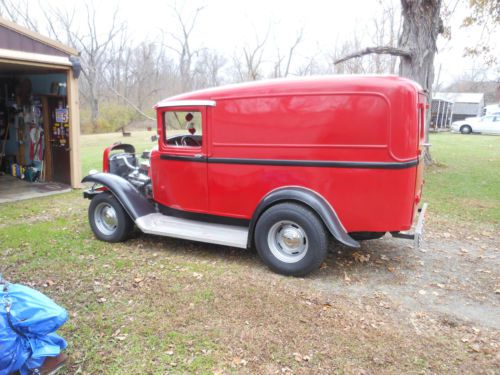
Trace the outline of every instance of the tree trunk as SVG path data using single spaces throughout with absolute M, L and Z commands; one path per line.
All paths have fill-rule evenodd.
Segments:
M 440 14 L 441 0 L 401 0 L 402 10 L 404 20 L 401 34 L 398 41 L 398 48 L 410 51 L 410 56 L 402 56 L 400 64 L 399 75 L 405 77 L 409 78 L 419 83 L 427 93 L 429 105 L 432 99 L 432 86 L 434 78 L 434 59 L 436 51 L 436 41 L 443 28 Z M 430 105 L 426 115 L 426 124 L 425 141 L 429 144 L 430 112 Z M 428 146 L 426 148 L 425 156 L 426 164 L 432 160 Z
M 93 132 L 96 133 L 98 132 L 98 122 L 97 122 L 99 115 L 99 107 L 98 100 L 93 94 L 92 97 L 90 101 L 91 113 L 91 123 L 93 128 Z

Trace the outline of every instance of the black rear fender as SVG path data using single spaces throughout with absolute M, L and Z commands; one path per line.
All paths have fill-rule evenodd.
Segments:
M 334 238 L 345 245 L 350 247 L 359 248 L 360 244 L 350 236 L 345 230 L 333 208 L 324 198 L 315 192 L 306 188 L 292 186 L 294 187 L 284 187 L 273 191 L 266 195 L 261 201 L 254 212 L 250 225 L 249 231 L 248 246 L 251 247 L 254 232 L 256 224 L 261 214 L 268 208 L 276 204 L 288 201 L 300 203 L 310 208 L 318 215 Z

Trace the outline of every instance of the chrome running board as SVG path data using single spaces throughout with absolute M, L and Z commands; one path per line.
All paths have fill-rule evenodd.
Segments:
M 159 213 L 152 213 L 138 218 L 134 221 L 140 230 L 145 233 L 196 241 L 235 247 L 246 249 L 249 229 L 245 227 L 220 224 L 191 220 L 169 216 Z

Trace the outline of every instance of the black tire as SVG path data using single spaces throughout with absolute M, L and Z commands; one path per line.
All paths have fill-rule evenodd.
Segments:
M 472 133 L 472 129 L 471 126 L 468 125 L 464 125 L 460 127 L 460 132 L 463 134 L 470 134 Z
M 127 239 L 132 232 L 134 225 L 128 214 L 114 196 L 108 192 L 97 194 L 90 202 L 88 214 L 90 226 L 95 236 L 102 241 L 111 242 L 121 242 Z
M 257 223 L 255 231 L 255 244 L 260 257 L 269 268 L 280 274 L 294 276 L 304 276 L 319 268 L 327 254 L 328 238 L 323 222 L 319 219 L 313 211 L 298 204 L 292 203 L 282 203 L 271 207 L 262 214 Z

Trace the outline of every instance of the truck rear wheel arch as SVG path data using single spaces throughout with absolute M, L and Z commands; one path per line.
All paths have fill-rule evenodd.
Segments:
M 321 195 L 309 189 L 292 185 L 291 187 L 285 187 L 274 190 L 267 194 L 260 202 L 255 210 L 249 225 L 248 247 L 251 247 L 254 242 L 254 236 L 256 224 L 263 213 L 268 209 L 276 204 L 288 202 L 293 203 L 297 203 L 306 207 L 314 212 L 324 224 L 333 237 L 345 245 L 351 247 L 357 248 L 361 245 L 350 236 L 344 229 L 337 215 L 333 209 Z

